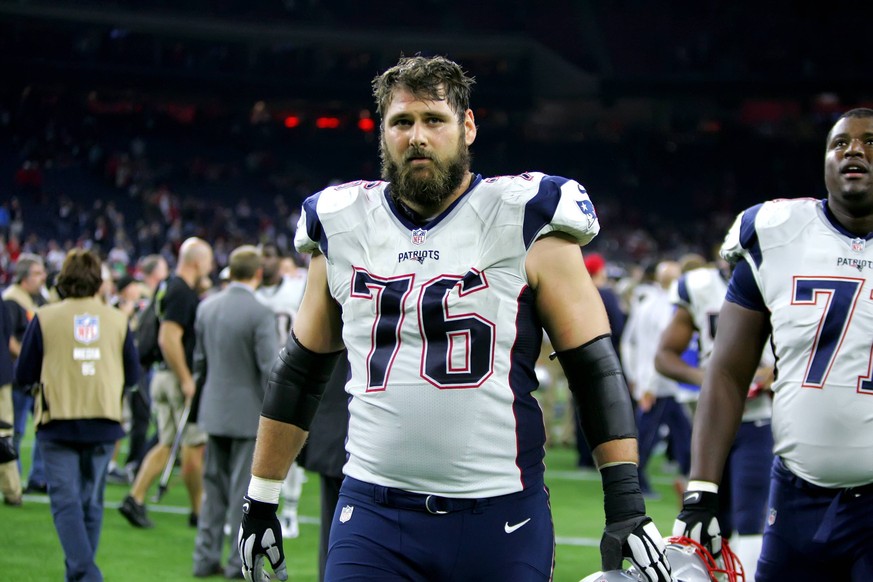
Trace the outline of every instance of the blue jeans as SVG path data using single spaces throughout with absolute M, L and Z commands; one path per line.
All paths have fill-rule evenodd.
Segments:
M 37 444 L 44 459 L 52 517 L 65 555 L 66 581 L 102 582 L 103 577 L 95 562 L 95 557 L 103 519 L 103 498 L 106 482 L 106 471 L 114 449 L 114 443 L 67 443 L 37 438 Z
M 30 393 L 23 390 L 13 388 L 12 394 L 14 413 L 14 429 L 13 442 L 16 450 L 19 454 L 18 466 L 21 474 L 20 445 L 26 429 L 28 415 L 33 413 L 34 398 Z M 44 465 L 38 447 L 34 446 L 32 454 L 32 461 L 30 471 L 27 482 L 33 484 L 42 485 L 46 483 L 44 471 Z
M 688 475 L 690 469 L 691 423 L 683 406 L 672 397 L 657 397 L 651 409 L 644 413 L 637 407 L 636 414 L 638 428 L 639 474 L 641 489 L 645 492 L 651 491 L 645 468 L 655 447 L 660 439 L 660 427 L 666 425 L 669 429 L 669 437 L 673 455 L 683 475 Z

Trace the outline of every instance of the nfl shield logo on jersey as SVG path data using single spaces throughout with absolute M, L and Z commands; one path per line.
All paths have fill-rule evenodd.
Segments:
M 866 240 L 861 238 L 856 238 L 851 241 L 851 251 L 860 253 L 864 251 L 866 244 Z
M 99 317 L 94 315 L 86 314 L 74 316 L 74 339 L 78 342 L 88 344 L 95 342 L 99 339 Z
M 350 505 L 347 505 L 342 508 L 339 519 L 340 523 L 346 523 L 351 519 L 354 507 Z
M 414 229 L 411 234 L 411 242 L 416 245 L 421 245 L 425 243 L 426 239 L 427 231 L 424 229 Z

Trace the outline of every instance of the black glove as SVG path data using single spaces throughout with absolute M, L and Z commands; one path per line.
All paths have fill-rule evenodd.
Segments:
M 624 463 L 601 468 L 601 474 L 604 491 L 604 509 L 606 517 L 606 524 L 600 546 L 603 571 L 622 570 L 623 559 L 628 559 L 645 578 L 648 582 L 672 582 L 671 570 L 665 555 L 666 548 L 662 537 L 654 523 L 645 513 L 645 505 L 639 485 L 637 466 L 631 463 Z
M 283 547 L 280 523 L 276 514 L 279 505 L 254 500 L 245 495 L 243 506 L 243 514 L 238 539 L 238 549 L 242 562 L 242 571 L 246 580 L 250 582 L 263 582 L 271 579 L 265 570 L 263 563 L 265 557 L 269 560 L 275 575 L 279 580 L 287 581 L 288 577 Z
M 683 495 L 683 507 L 674 523 L 672 535 L 688 537 L 708 548 L 714 557 L 720 557 L 722 544 L 722 538 L 718 521 L 716 516 L 719 508 L 718 494 L 709 491 L 689 490 Z

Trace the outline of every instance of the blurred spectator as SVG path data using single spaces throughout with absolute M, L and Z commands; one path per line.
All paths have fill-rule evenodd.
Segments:
M 31 254 L 21 254 L 16 262 L 13 283 L 3 292 L 2 297 L 9 313 L 12 326 L 12 333 L 15 340 L 12 354 L 14 358 L 18 358 L 17 347 L 22 340 L 29 323 L 34 317 L 36 313 L 46 302 L 43 292 L 46 279 L 46 272 L 41 257 Z M 14 383 L 13 388 L 14 422 L 14 444 L 20 456 L 20 444 L 26 428 L 28 415 L 33 412 L 34 400 L 32 393 L 33 386 Z M 25 493 L 45 493 L 47 489 L 39 447 L 34 447 L 30 472 Z
M 245 496 L 250 476 L 256 436 L 267 379 L 279 349 L 273 312 L 254 297 L 263 275 L 263 257 L 255 246 L 246 245 L 235 249 L 230 256 L 230 284 L 204 300 L 197 309 L 194 370 L 200 392 L 198 422 L 208 436 L 203 482 L 203 500 L 195 543 L 193 573 L 197 578 L 221 572 L 221 561 L 225 540 L 224 534 L 225 524 L 229 522 L 232 533 L 238 531 L 242 516 L 242 505 L 237 501 Z M 224 572 L 226 578 L 242 578 L 242 566 L 239 552 L 231 550 Z M 230 535 L 231 547 L 235 549 L 236 536 Z
M 0 304 L 0 422 L 5 423 L 0 432 L 0 438 L 9 440 L 13 436 L 14 414 L 12 394 L 13 370 L 11 349 L 12 335 L 12 324 L 8 311 L 4 306 Z M 5 505 L 12 506 L 20 506 L 22 502 L 22 489 L 18 462 L 14 459 L 0 464 L 0 492 L 3 496 Z
M 37 445 L 43 458 L 53 519 L 64 553 L 67 580 L 103 580 L 95 561 L 102 521 L 106 470 L 116 440 L 123 435 L 121 401 L 123 386 L 135 384 L 139 374 L 137 354 L 125 316 L 102 301 L 97 295 L 102 283 L 100 259 L 91 251 L 75 250 L 70 252 L 62 268 L 58 282 L 64 300 L 39 310 L 27 328 L 16 369 L 16 379 L 19 385 L 41 385 L 35 417 Z
M 193 420 L 196 413 L 192 407 L 195 390 L 192 368 L 195 343 L 194 321 L 203 283 L 213 269 L 213 256 L 211 247 L 201 239 L 189 238 L 181 245 L 176 272 L 157 293 L 157 311 L 160 321 L 158 339 L 163 359 L 155 365 L 150 389 L 153 407 L 157 412 L 159 441 L 144 458 L 130 492 L 125 498 L 119 510 L 134 527 L 148 528 L 154 526 L 146 514 L 145 499 L 148 489 L 165 468 L 177 431 L 183 431 L 181 451 L 182 476 L 188 491 L 191 510 L 189 525 L 196 526 L 201 504 L 203 447 L 207 437 Z M 183 426 L 177 425 L 185 409 L 192 411 L 192 418 Z

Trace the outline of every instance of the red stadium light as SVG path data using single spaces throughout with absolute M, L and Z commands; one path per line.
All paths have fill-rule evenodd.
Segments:
M 318 117 L 316 120 L 316 127 L 320 129 L 335 129 L 339 127 L 340 123 L 340 119 L 336 117 Z
M 375 122 L 370 118 L 362 118 L 358 120 L 357 125 L 360 130 L 367 133 L 375 131 Z
M 298 127 L 300 124 L 300 118 L 294 115 L 289 115 L 284 118 L 284 126 L 288 129 Z

